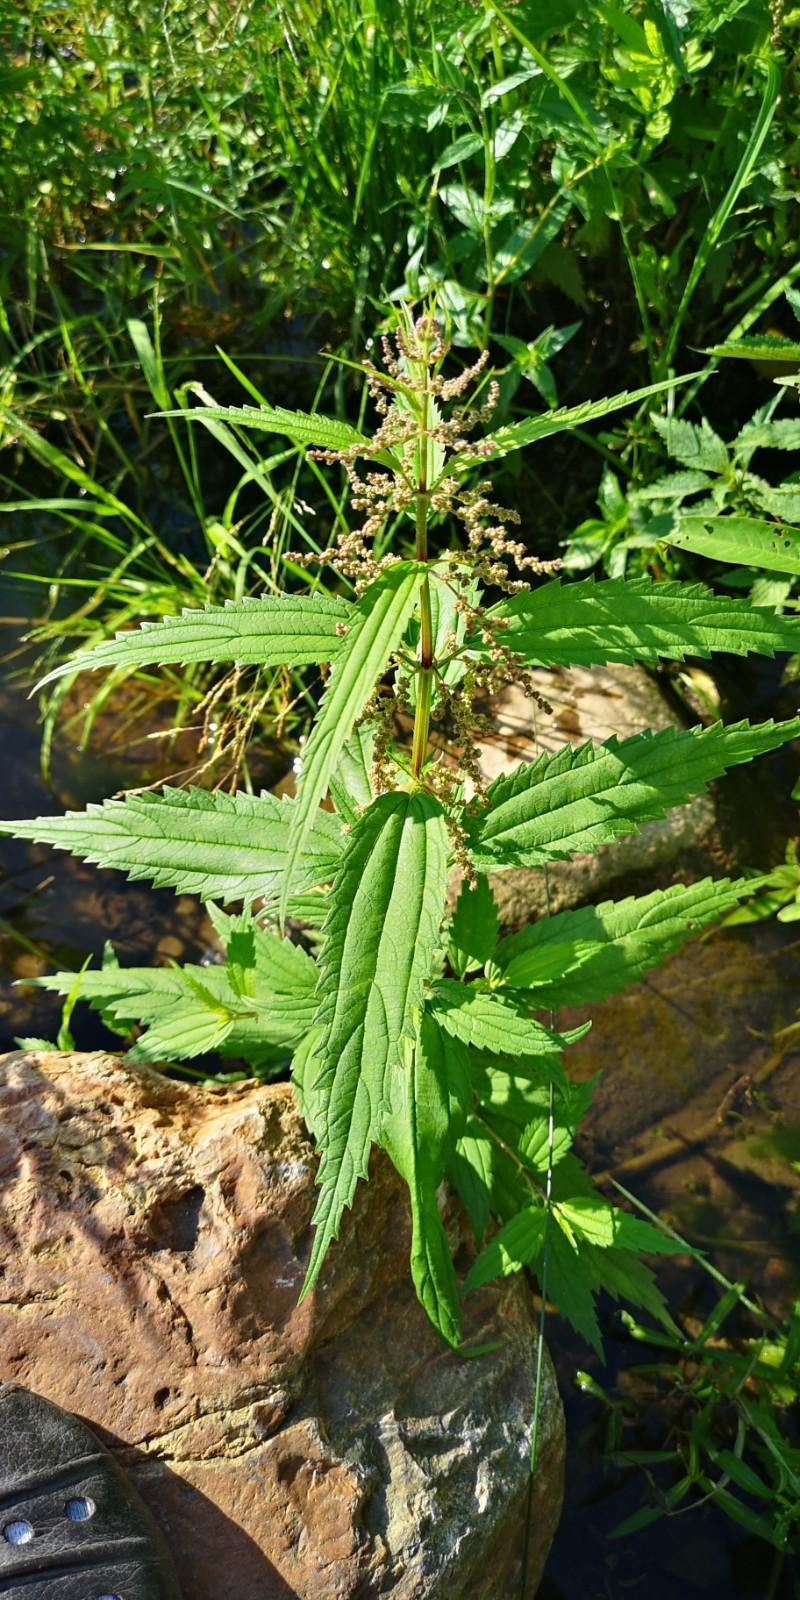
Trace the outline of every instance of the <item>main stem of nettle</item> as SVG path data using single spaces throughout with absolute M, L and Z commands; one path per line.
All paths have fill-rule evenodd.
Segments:
M 419 670 L 417 674 L 415 721 L 413 735 L 411 769 L 413 778 L 418 781 L 427 752 L 433 687 L 433 634 L 430 587 L 430 578 L 425 575 L 420 590 L 420 619 Z M 429 405 L 427 382 L 422 398 L 419 446 L 419 478 L 416 497 L 416 560 L 423 563 L 428 561 L 427 532 L 429 497 L 427 478 L 428 464 L 428 433 Z

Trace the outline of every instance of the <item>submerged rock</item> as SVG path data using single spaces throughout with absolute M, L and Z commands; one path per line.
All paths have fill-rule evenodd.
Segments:
M 530 1296 L 521 1280 L 508 1280 L 466 1298 L 464 1333 L 468 1345 L 498 1342 L 488 1354 L 467 1359 L 440 1344 L 417 1304 L 408 1274 L 409 1220 L 403 1187 L 384 1158 L 373 1159 L 369 1186 L 362 1185 L 316 1290 L 297 1305 L 311 1238 L 315 1159 L 287 1085 L 248 1085 L 198 1090 L 106 1056 L 16 1052 L 0 1059 L 0 1224 L 3 1236 L 0 1312 L 0 1378 L 16 1380 L 86 1419 L 112 1449 L 162 1526 L 177 1564 L 185 1600 L 361 1600 L 390 1595 L 400 1600 L 503 1600 L 518 1593 L 537 1340 Z M 531 1596 L 538 1582 L 560 1511 L 564 1452 L 563 1413 L 547 1362 L 532 1529 Z M 469 1259 L 463 1216 L 452 1205 L 446 1223 L 465 1266 Z

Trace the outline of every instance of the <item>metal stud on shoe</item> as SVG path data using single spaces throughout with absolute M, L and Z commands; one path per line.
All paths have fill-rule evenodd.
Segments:
M 113 1457 L 83 1423 L 40 1396 L 15 1385 L 0 1385 L 0 1597 L 23 1600 L 181 1600 L 168 1548 L 151 1515 Z

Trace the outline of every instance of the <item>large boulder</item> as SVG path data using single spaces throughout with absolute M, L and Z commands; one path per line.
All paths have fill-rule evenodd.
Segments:
M 508 1280 L 466 1298 L 465 1344 L 492 1346 L 483 1356 L 453 1354 L 436 1339 L 416 1301 L 408 1274 L 409 1219 L 404 1191 L 388 1162 L 377 1156 L 315 1291 L 297 1305 L 311 1238 L 315 1159 L 287 1086 L 253 1084 L 197 1089 L 107 1056 L 17 1052 L 0 1058 L 0 1224 L 3 1233 L 0 1315 L 0 1379 L 15 1379 L 88 1420 L 128 1471 L 167 1535 L 187 1600 L 319 1600 L 396 1596 L 398 1600 L 502 1600 L 518 1593 L 537 1338 L 529 1292 L 520 1280 Z M 564 1417 L 547 1361 L 534 1503 L 529 1594 L 536 1588 L 561 1508 Z M 446 1225 L 462 1266 L 470 1256 L 462 1213 L 446 1201 Z

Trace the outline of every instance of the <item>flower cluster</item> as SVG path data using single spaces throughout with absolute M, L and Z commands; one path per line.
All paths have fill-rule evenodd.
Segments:
M 506 624 L 475 604 L 476 586 L 513 593 L 527 589 L 527 580 L 512 573 L 549 574 L 561 567 L 558 561 L 540 562 L 509 529 L 520 523 L 519 515 L 493 502 L 490 483 L 464 484 L 464 467 L 493 453 L 492 441 L 470 441 L 470 434 L 490 419 L 498 399 L 498 384 L 490 382 L 482 404 L 464 399 L 480 382 L 488 352 L 455 377 L 446 378 L 442 370 L 449 348 L 438 322 L 428 313 L 412 323 L 410 317 L 396 331 L 393 342 L 382 338 L 383 371 L 367 360 L 362 366 L 380 422 L 371 440 L 343 449 L 310 451 L 316 460 L 344 466 L 351 486 L 351 506 L 364 516 L 360 527 L 342 533 L 322 556 L 294 555 L 296 563 L 326 563 L 363 593 L 382 569 L 402 558 L 394 553 L 376 557 L 373 548 L 389 517 L 407 516 L 415 522 L 417 559 L 427 560 L 428 517 L 457 519 L 465 530 L 461 548 L 448 550 L 431 560 L 429 585 L 445 585 L 457 620 L 457 630 L 438 640 L 431 668 L 397 655 L 391 680 L 378 686 L 361 717 L 373 730 L 372 788 L 378 793 L 394 788 L 407 762 L 398 739 L 402 721 L 411 714 L 413 673 L 434 673 L 430 715 L 446 735 L 428 753 L 418 779 L 453 812 L 484 803 L 479 741 L 491 732 L 491 722 L 479 708 L 510 683 L 518 683 L 542 710 L 550 712 L 527 670 L 503 640 Z M 459 824 L 451 823 L 456 856 L 467 866 Z

